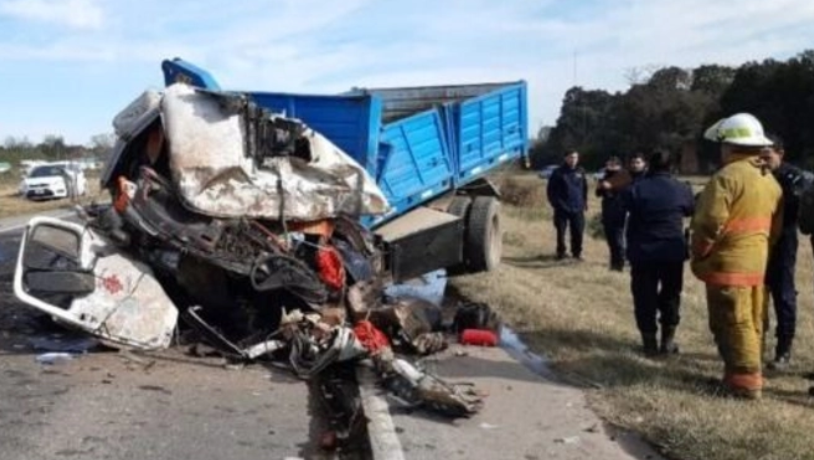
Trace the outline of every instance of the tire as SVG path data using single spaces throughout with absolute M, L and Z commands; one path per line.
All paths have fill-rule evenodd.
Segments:
M 469 196 L 459 195 L 453 198 L 448 207 L 446 212 L 461 218 L 463 222 L 464 226 L 463 242 L 461 244 L 463 249 L 462 262 L 455 266 L 447 267 L 447 274 L 450 276 L 455 276 L 467 274 L 469 270 L 467 262 L 466 247 L 466 228 L 468 224 L 468 218 L 473 200 Z
M 468 216 L 470 208 L 471 208 L 472 200 L 469 196 L 460 195 L 454 197 L 448 207 L 446 212 L 455 216 L 460 217 L 465 221 Z
M 502 253 L 502 234 L 500 222 L 500 202 L 496 197 L 478 196 L 473 200 L 467 221 L 466 234 L 466 243 L 464 247 L 464 252 L 468 267 L 470 272 L 491 271 L 499 266 Z

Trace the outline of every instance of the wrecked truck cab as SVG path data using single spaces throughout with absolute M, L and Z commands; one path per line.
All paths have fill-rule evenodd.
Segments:
M 390 211 L 380 215 L 362 217 L 362 223 L 382 237 L 387 267 L 397 282 L 418 274 L 445 268 L 456 274 L 495 270 L 499 264 L 502 250 L 498 191 L 485 177 L 528 153 L 527 85 L 523 80 L 510 82 L 388 88 L 355 88 L 342 94 L 300 94 L 262 91 L 243 91 L 249 100 L 270 112 L 299 119 L 334 143 L 372 176 L 390 204 Z M 209 72 L 182 59 L 176 58 L 162 63 L 166 87 L 181 83 L 213 91 L 221 89 Z M 451 220 L 431 210 L 439 210 L 455 217 Z
M 35 217 L 28 224 L 23 235 L 14 277 L 14 292 L 19 299 L 54 318 L 58 322 L 94 335 L 113 344 L 142 349 L 157 349 L 169 346 L 175 329 L 178 312 L 152 273 L 150 267 L 125 255 L 104 237 L 86 226 L 47 217 Z

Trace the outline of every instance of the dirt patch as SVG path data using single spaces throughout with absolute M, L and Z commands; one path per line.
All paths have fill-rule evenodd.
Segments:
M 524 207 L 543 206 L 546 202 L 546 196 L 544 188 L 540 185 L 544 183 L 540 178 L 535 181 L 534 176 L 504 176 L 497 183 L 501 193 L 501 199 L 503 203 L 519 207 Z
M 793 370 L 788 374 L 769 375 L 764 401 L 752 403 L 721 399 L 710 394 L 705 381 L 720 377 L 722 369 L 708 326 L 703 284 L 694 278 L 687 267 L 678 338 L 682 353 L 676 357 L 656 360 L 646 359 L 639 353 L 639 337 L 634 321 L 629 274 L 608 271 L 608 250 L 604 239 L 585 238 L 584 263 L 554 261 L 555 235 L 550 208 L 533 205 L 524 207 L 506 206 L 504 210 L 505 245 L 503 264 L 497 272 L 457 278 L 453 284 L 468 298 L 489 303 L 514 327 L 533 350 L 550 358 L 552 368 L 559 373 L 575 376 L 600 388 L 587 391 L 593 410 L 612 424 L 638 432 L 672 458 L 727 460 L 747 458 L 811 458 L 809 435 L 814 429 L 814 418 L 810 417 L 814 401 L 806 393 L 809 383 L 801 376 L 814 368 L 814 342 L 805 338 L 814 335 L 814 318 L 807 306 L 813 303 L 811 284 L 814 272 L 808 238 L 801 238 L 797 277 L 800 307 Z M 532 175 L 523 175 L 512 180 L 536 190 L 522 193 L 540 193 L 545 183 Z M 599 202 L 591 196 L 589 219 L 599 210 Z M 767 350 L 774 350 L 773 337 L 770 333 Z

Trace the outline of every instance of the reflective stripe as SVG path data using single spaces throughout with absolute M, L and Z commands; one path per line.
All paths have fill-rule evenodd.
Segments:
M 753 136 L 752 132 L 749 128 L 743 127 L 739 127 L 735 128 L 731 128 L 725 129 L 719 131 L 719 136 L 725 139 L 731 139 L 748 138 Z
M 734 273 L 715 272 L 698 275 L 699 279 L 709 284 L 723 286 L 759 286 L 764 284 L 765 278 L 765 272 L 743 273 Z
M 761 217 L 757 217 L 755 218 L 747 218 L 733 219 L 727 222 L 725 229 L 725 233 L 734 233 L 763 232 L 769 233 L 771 228 L 772 223 L 771 218 Z
M 763 379 L 760 372 L 756 372 L 754 373 L 730 373 L 725 376 L 724 383 L 730 387 L 735 389 L 758 390 L 762 388 L 763 384 Z

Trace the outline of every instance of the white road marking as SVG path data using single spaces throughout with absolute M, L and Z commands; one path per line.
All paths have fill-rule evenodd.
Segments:
M 370 367 L 363 364 L 357 366 L 357 375 L 364 413 L 368 421 L 368 432 L 374 460 L 405 460 L 405 456 L 392 419 L 387 401 L 380 395 L 375 383 L 376 378 L 374 373 Z

